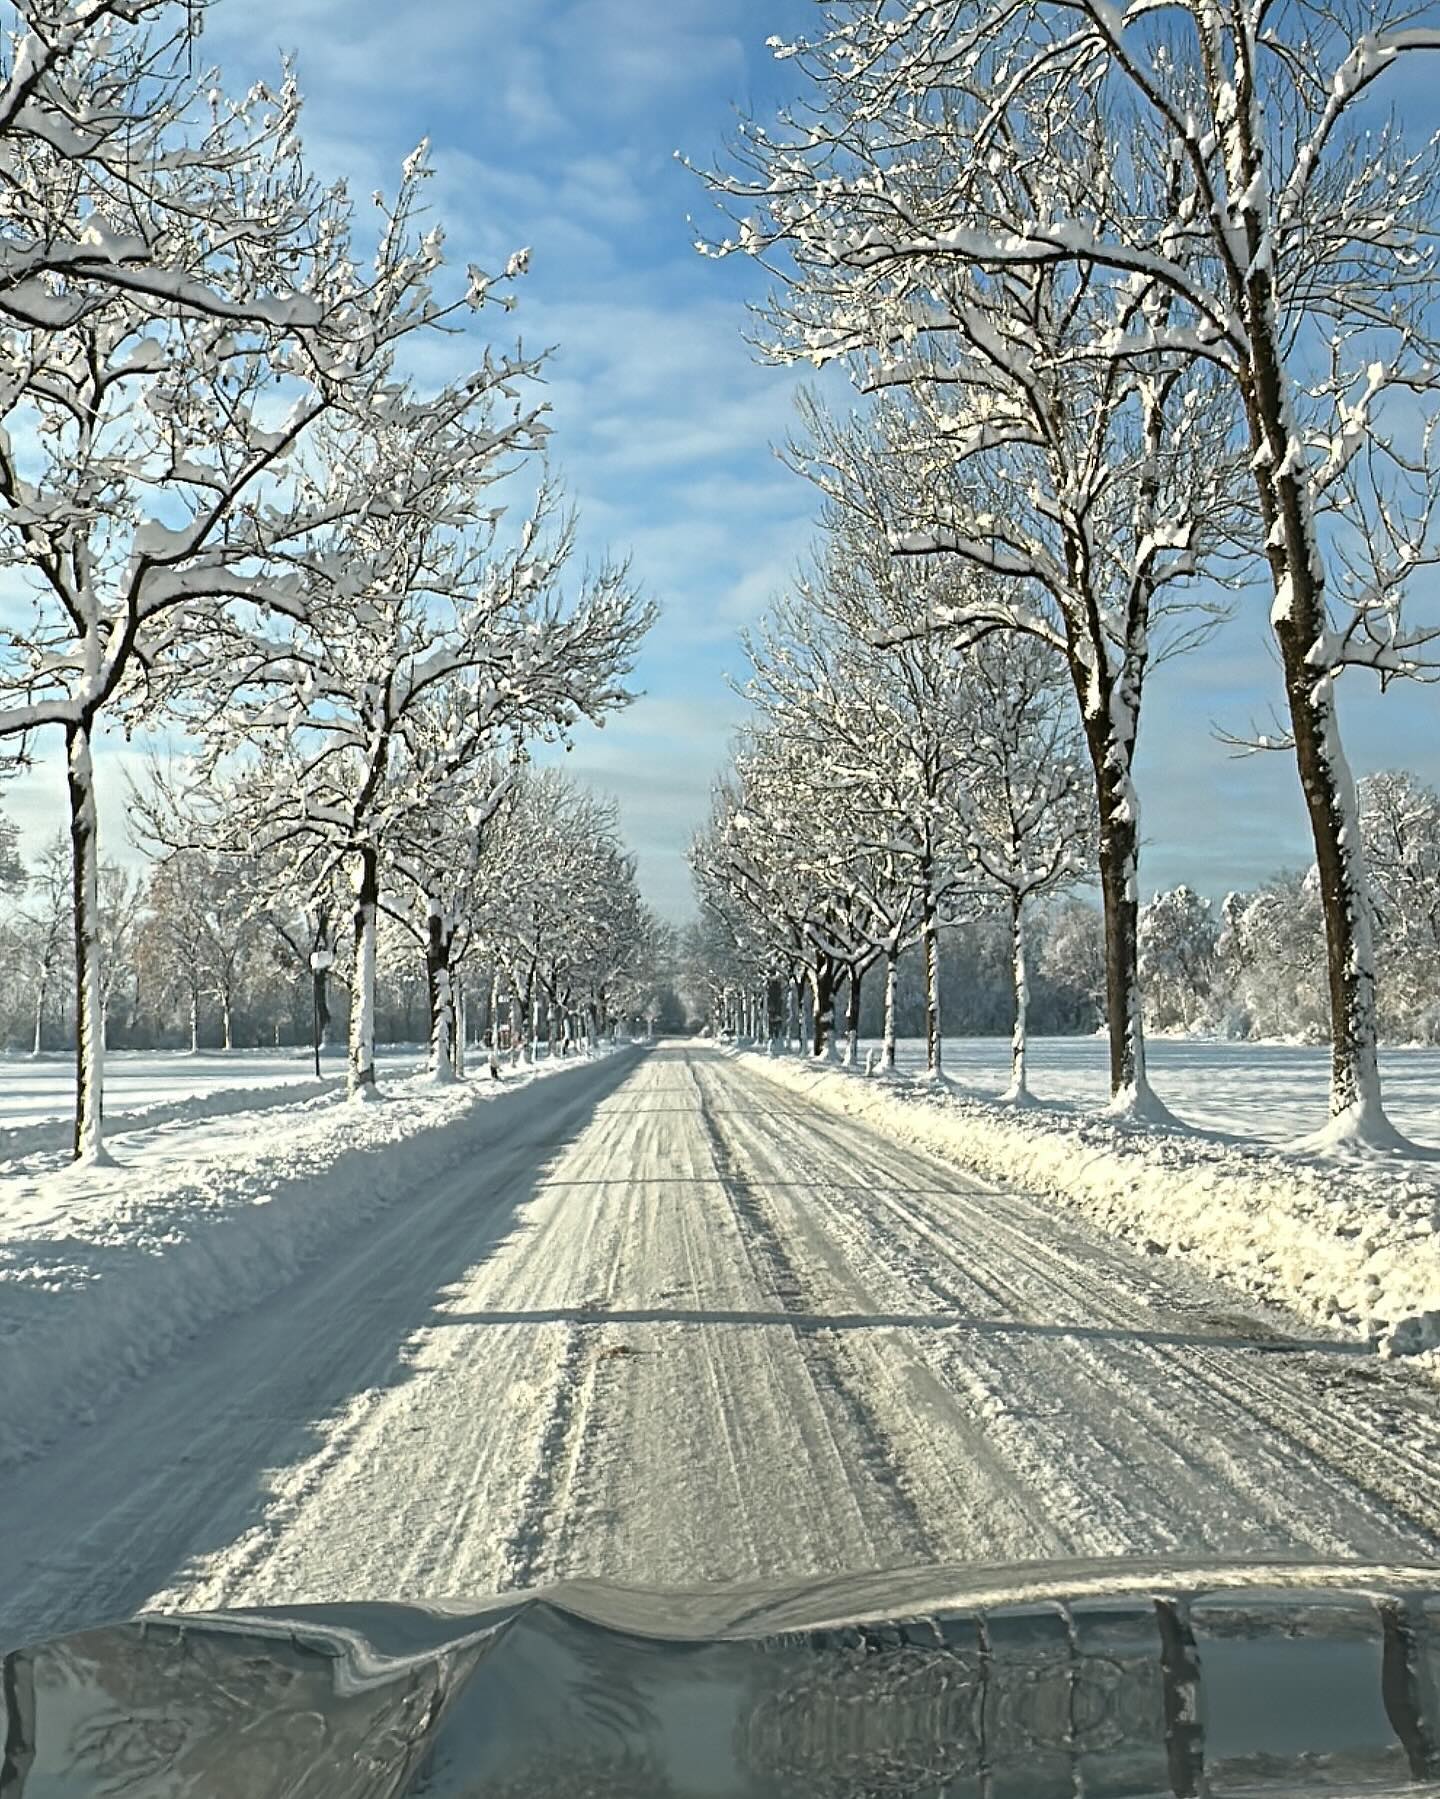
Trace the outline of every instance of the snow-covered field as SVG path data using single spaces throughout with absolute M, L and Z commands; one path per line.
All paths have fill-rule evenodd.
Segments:
M 312 1052 L 300 1049 L 279 1050 L 108 1052 L 105 1067 L 106 1123 L 112 1130 L 143 1116 L 148 1122 L 210 1115 L 254 1108 L 258 1091 L 273 1093 L 276 1104 L 313 1096 L 344 1082 L 344 1050 L 328 1051 L 322 1059 L 322 1078 L 316 1083 Z M 48 1052 L 38 1058 L 11 1053 L 0 1054 L 0 1160 L 65 1142 L 73 1100 L 74 1066 L 71 1052 Z M 408 1073 L 422 1064 L 425 1052 L 412 1045 L 379 1047 L 376 1058 L 385 1076 Z
M 1440 1548 L 1440 1392 L 1337 1332 L 1303 1324 L 1204 1276 L 1186 1258 L 1148 1255 L 1046 1198 L 991 1184 L 888 1132 L 779 1084 L 753 1059 L 687 1043 L 597 1061 L 369 1153 L 360 1165 L 394 1171 L 393 1202 L 351 1221 L 270 1296 L 209 1324 L 29 1460 L 0 1474 L 0 1646 L 137 1608 L 479 1594 L 581 1574 L 666 1586 L 981 1560 L 1144 1553 L 1428 1559 Z M 52 1345 L 43 1290 L 25 1327 Z M 274 1189 L 293 1217 L 305 1196 Z
M 1148 1041 L 1150 1073 L 1156 1093 L 1183 1122 L 1205 1131 L 1281 1145 L 1298 1141 L 1324 1124 L 1327 1109 L 1328 1049 L 1319 1047 L 1160 1037 Z M 1039 1101 L 1085 1108 L 1102 1105 L 1108 1093 L 1107 1043 L 1104 1037 L 1032 1038 L 1030 1048 L 1030 1086 Z M 1398 1127 L 1415 1141 L 1440 1146 L 1440 1047 L 1384 1049 L 1381 1064 L 1387 1108 Z M 998 1096 L 1009 1082 L 1009 1044 L 1006 1038 L 946 1039 L 943 1048 L 946 1071 L 961 1088 L 986 1099 Z M 898 1047 L 897 1064 L 905 1072 L 924 1068 L 924 1041 L 904 1039 Z

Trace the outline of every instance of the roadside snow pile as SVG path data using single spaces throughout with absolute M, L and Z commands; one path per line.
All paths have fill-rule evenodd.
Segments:
M 254 1306 L 283 1287 L 322 1250 L 379 1210 L 461 1163 L 528 1111 L 548 1106 L 543 1082 L 595 1062 L 578 1058 L 510 1072 L 500 1086 L 478 1080 L 441 1088 L 419 1079 L 387 1085 L 385 1104 L 353 1107 L 329 1094 L 282 1107 L 259 1095 L 256 1109 L 111 1137 L 119 1168 L 55 1171 L 13 1162 L 0 1165 L 0 1468 L 34 1456 L 68 1424 L 89 1419 L 132 1377 L 171 1357 L 201 1328 Z
M 867 1080 L 860 1073 L 748 1052 L 745 1066 L 824 1105 L 960 1165 L 983 1178 L 1063 1203 L 1149 1253 L 1182 1255 L 1228 1283 L 1322 1323 L 1348 1328 L 1376 1343 L 1383 1355 L 1440 1354 L 1440 1168 L 1398 1158 L 1345 1163 L 1213 1140 L 1184 1131 L 1138 1130 L 1092 1115 L 990 1104 L 907 1079 Z

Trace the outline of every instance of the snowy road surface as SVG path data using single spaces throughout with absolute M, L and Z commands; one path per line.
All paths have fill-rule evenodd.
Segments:
M 1136 1253 L 797 1099 L 714 1049 L 669 1045 L 571 1074 L 546 1113 L 523 1107 L 475 1163 L 417 1190 L 267 1304 L 196 1339 L 180 1360 L 128 1389 L 112 1411 L 0 1483 L 0 1646 L 140 1607 L 482 1593 L 580 1572 L 668 1585 L 956 1560 L 1167 1551 L 1430 1557 L 1440 1529 L 1440 1396 L 1415 1377 L 1336 1340 L 1306 1345 L 1171 1260 Z

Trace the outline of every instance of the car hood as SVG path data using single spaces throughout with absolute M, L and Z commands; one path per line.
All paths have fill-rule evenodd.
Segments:
M 1373 1564 L 1085 1562 L 896 1571 L 784 1584 L 653 1592 L 582 1580 L 478 1602 L 349 1603 L 138 1617 L 8 1653 L 3 1662 L 1 1793 L 10 1799 L 110 1794 L 282 1799 L 567 1795 L 728 1799 L 901 1795 L 1051 1796 L 1440 1790 L 1440 1576 L 1435 1569 Z

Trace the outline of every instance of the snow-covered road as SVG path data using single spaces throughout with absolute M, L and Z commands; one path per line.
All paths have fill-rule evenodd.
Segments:
M 619 1056 L 555 1083 L 549 1109 L 522 1108 L 489 1139 L 484 1160 L 421 1188 L 272 1300 L 196 1339 L 183 1358 L 130 1388 L 111 1413 L 0 1482 L 0 1647 L 134 1609 L 387 1596 L 472 1595 L 582 1572 L 668 1585 L 957 1560 L 1165 1551 L 1429 1558 L 1440 1545 L 1440 1394 L 1347 1341 L 1298 1338 L 1172 1261 L 1125 1249 L 1017 1194 L 1000 1194 L 859 1124 L 827 1114 L 709 1047 L 665 1045 L 642 1057 Z

